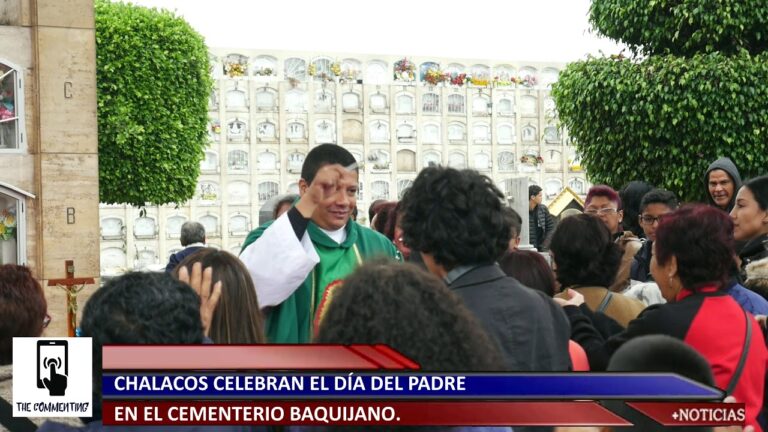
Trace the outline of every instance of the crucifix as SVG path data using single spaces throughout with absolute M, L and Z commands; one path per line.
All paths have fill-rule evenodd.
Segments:
M 62 279 L 52 279 L 48 281 L 48 286 L 56 286 L 65 290 L 67 294 L 67 311 L 68 337 L 74 337 L 77 320 L 77 312 L 78 308 L 77 299 L 77 294 L 82 291 L 85 285 L 95 283 L 94 278 L 74 278 L 74 267 L 73 260 L 65 260 L 65 268 L 66 278 Z

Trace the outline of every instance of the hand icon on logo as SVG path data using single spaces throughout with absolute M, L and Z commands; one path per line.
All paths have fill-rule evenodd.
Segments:
M 44 378 L 43 382 L 45 386 L 49 391 L 49 396 L 64 396 L 67 386 L 67 376 L 56 372 L 56 366 L 54 361 L 50 361 L 48 366 L 50 371 L 50 378 Z

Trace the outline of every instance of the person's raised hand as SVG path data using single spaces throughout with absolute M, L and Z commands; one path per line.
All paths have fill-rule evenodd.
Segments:
M 178 273 L 179 280 L 186 283 L 191 286 L 201 299 L 200 310 L 201 319 L 204 333 L 207 336 L 209 332 L 213 314 L 221 295 L 222 285 L 221 280 L 212 286 L 212 267 L 207 267 L 203 272 L 201 262 L 193 263 L 191 276 L 186 266 L 181 266 Z

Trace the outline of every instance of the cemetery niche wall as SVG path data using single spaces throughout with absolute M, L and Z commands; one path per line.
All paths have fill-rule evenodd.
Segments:
M 143 264 L 147 268 L 161 268 L 172 253 L 181 249 L 177 229 L 186 219 L 202 222 L 215 231 L 208 243 L 238 254 L 247 231 L 270 219 L 274 204 L 285 194 L 297 194 L 301 167 L 308 150 L 320 143 L 333 143 L 347 148 L 360 162 L 375 154 L 375 163 L 365 163 L 360 172 L 358 207 L 365 210 L 374 199 L 399 199 L 423 167 L 438 165 L 476 169 L 493 179 L 508 195 L 508 201 L 522 205 L 524 197 L 514 200 L 512 195 L 524 189 L 515 178 L 545 186 L 552 199 L 568 185 L 582 197 L 590 186 L 569 144 L 567 131 L 558 130 L 557 116 L 549 92 L 564 64 L 554 63 L 527 64 L 513 61 L 496 62 L 479 59 L 437 58 L 248 50 L 210 49 L 214 88 L 209 103 L 208 141 L 195 197 L 184 204 L 146 207 L 156 220 L 158 236 L 139 240 L 131 235 L 103 249 L 102 271 L 113 275 Z M 141 210 L 132 206 L 101 206 L 101 217 L 121 218 L 129 234 Z M 368 224 L 365 211 L 359 211 L 358 222 Z

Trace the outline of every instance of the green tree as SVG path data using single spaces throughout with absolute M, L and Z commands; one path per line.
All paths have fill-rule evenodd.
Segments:
M 703 175 L 709 163 L 721 156 L 731 156 L 745 178 L 764 173 L 768 162 L 765 142 L 768 131 L 768 58 L 765 32 L 768 27 L 768 3 L 749 0 L 724 0 L 717 2 L 705 0 L 593 0 L 590 21 L 598 32 L 626 44 L 636 54 L 632 59 L 617 55 L 574 62 L 566 67 L 552 91 L 561 123 L 568 129 L 592 181 L 619 187 L 630 180 L 643 179 L 676 192 L 685 200 L 701 200 L 704 194 Z
M 170 12 L 103 0 L 95 0 L 98 109 L 100 200 L 106 203 L 125 203 L 137 206 L 185 202 L 193 196 L 206 143 L 207 106 L 212 84 L 208 54 L 203 38 L 186 21 Z

